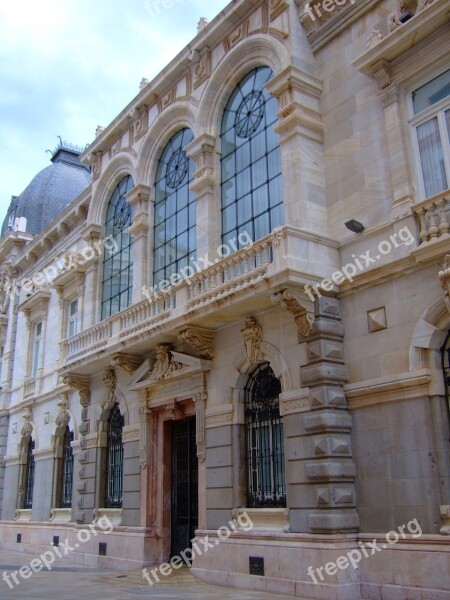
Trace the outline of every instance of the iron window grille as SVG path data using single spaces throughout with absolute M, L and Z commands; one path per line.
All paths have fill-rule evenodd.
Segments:
M 32 509 L 33 499 L 34 478 L 35 474 L 35 461 L 33 452 L 35 448 L 35 444 L 34 440 L 30 437 L 28 444 L 27 453 L 27 457 L 25 475 L 24 495 L 23 508 L 26 509 Z
M 262 363 L 256 367 L 250 375 L 244 389 L 245 417 L 248 470 L 248 494 L 247 503 L 249 507 L 286 507 L 286 498 L 283 421 L 279 409 L 279 395 L 281 391 L 281 385 L 274 373 L 269 363 Z
M 73 449 L 71 443 L 74 438 L 74 433 L 70 431 L 69 427 L 66 427 L 66 429 L 63 440 L 63 446 L 62 469 L 61 467 L 62 475 L 61 487 L 60 508 L 71 508 L 72 504 L 73 471 L 74 458 L 73 455 Z
M 123 467 L 123 451 L 122 434 L 124 423 L 124 419 L 120 412 L 118 404 L 114 404 L 108 421 L 107 444 L 107 478 L 105 508 L 122 508 Z
M 192 131 L 186 128 L 179 131 L 171 138 L 161 155 L 158 166 L 155 184 L 154 264 L 153 284 L 155 288 L 163 281 L 170 281 L 171 277 L 181 273 L 192 274 L 196 271 L 192 265 L 191 260 L 196 260 L 196 217 L 195 194 L 189 188 L 194 176 L 195 169 L 193 161 L 188 156 L 184 149 L 194 138 Z
M 269 67 L 261 67 L 251 71 L 239 84 L 231 96 L 224 112 L 221 131 L 221 180 L 222 202 L 222 236 L 224 245 L 234 239 L 238 248 L 239 234 L 247 233 L 254 242 L 270 233 L 273 228 L 284 223 L 282 194 L 281 155 L 278 135 L 274 131 L 274 126 L 277 122 L 277 100 L 268 94 L 265 88 L 266 83 L 272 78 L 273 73 Z
M 105 237 L 111 236 L 116 243 L 115 248 L 104 252 L 103 265 L 101 316 L 102 320 L 119 312 L 131 305 L 132 299 L 132 235 L 128 233 L 128 229 L 132 222 L 132 208 L 124 196 L 134 187 L 134 182 L 131 176 L 126 176 L 119 182 L 112 195 L 108 207 L 105 222 Z

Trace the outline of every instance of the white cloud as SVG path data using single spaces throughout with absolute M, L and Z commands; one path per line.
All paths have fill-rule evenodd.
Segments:
M 151 16 L 143 0 L 39 0 L 15 0 L 0 4 L 0 87 L 0 162 L 4 175 L 0 181 L 0 224 L 9 204 L 10 196 L 20 194 L 36 173 L 50 163 L 45 150 L 56 146 L 58 135 L 74 144 L 84 145 L 93 139 L 97 124 L 107 125 L 139 91 L 141 77 L 151 79 L 195 36 L 198 21 L 201 15 L 211 19 L 227 4 L 226 0 L 172 0 L 174 4 Z

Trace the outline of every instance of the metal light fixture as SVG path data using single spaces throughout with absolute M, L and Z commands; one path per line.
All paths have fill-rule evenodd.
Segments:
M 346 228 L 355 233 L 361 233 L 363 232 L 365 228 L 362 223 L 353 219 L 352 219 L 345 223 Z

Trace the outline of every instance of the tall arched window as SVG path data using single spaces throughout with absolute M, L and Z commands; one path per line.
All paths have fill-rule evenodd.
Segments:
M 281 385 L 274 373 L 269 363 L 262 363 L 257 366 L 250 375 L 244 390 L 246 438 L 247 446 L 248 492 L 247 502 L 249 507 L 281 507 L 286 505 L 286 489 L 285 480 L 283 423 L 279 409 L 279 395 L 281 391 Z
M 132 206 L 126 201 L 125 196 L 134 186 L 134 182 L 131 176 L 126 176 L 119 182 L 112 195 L 107 210 L 105 224 L 105 238 L 111 236 L 116 244 L 108 243 L 108 250 L 105 246 L 103 265 L 102 294 L 101 316 L 102 320 L 130 306 L 132 299 L 132 259 L 131 255 L 132 243 L 132 235 L 127 231 L 132 221 Z
M 73 469 L 74 460 L 73 453 L 73 449 L 71 444 L 74 438 L 74 435 L 67 425 L 63 439 L 63 451 L 61 463 L 61 487 L 59 503 L 61 508 L 71 508 L 72 504 Z
M 154 254 L 154 287 L 158 286 L 162 281 L 170 281 L 171 275 L 175 276 L 182 269 L 191 264 L 190 259 L 196 257 L 196 217 L 195 194 L 188 188 L 193 179 L 195 168 L 193 160 L 188 157 L 184 149 L 194 138 L 192 131 L 186 127 L 173 136 L 162 153 L 158 166 L 155 185 Z M 171 283 L 176 282 L 174 277 Z
M 123 449 L 122 434 L 124 423 L 124 419 L 120 412 L 118 404 L 115 404 L 111 411 L 108 421 L 107 442 L 107 472 L 105 508 L 122 508 L 123 467 Z
M 278 135 L 274 131 L 274 126 L 277 121 L 277 100 L 268 94 L 264 86 L 271 78 L 273 74 L 269 67 L 260 67 L 250 72 L 238 85 L 226 106 L 222 122 L 221 139 L 222 234 L 223 244 L 245 232 L 255 241 L 268 234 L 275 227 L 283 224 L 284 220 L 283 213 L 281 171 L 281 155 Z
M 24 484 L 23 507 L 25 509 L 31 509 L 33 502 L 34 474 L 35 476 L 35 461 L 33 452 L 35 448 L 35 444 L 34 440 L 30 437 L 27 448 L 27 458 L 25 468 Z

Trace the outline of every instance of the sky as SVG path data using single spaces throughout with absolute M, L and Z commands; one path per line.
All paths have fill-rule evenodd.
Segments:
M 195 37 L 200 16 L 211 20 L 228 4 L 228 0 L 38 0 L 4 0 L 0 7 L 0 227 L 12 195 L 19 195 L 38 172 L 50 164 L 51 155 L 45 150 L 55 150 L 59 135 L 65 141 L 84 147 L 94 139 L 97 125 L 107 126 L 139 92 L 139 83 L 143 77 L 150 80 Z

